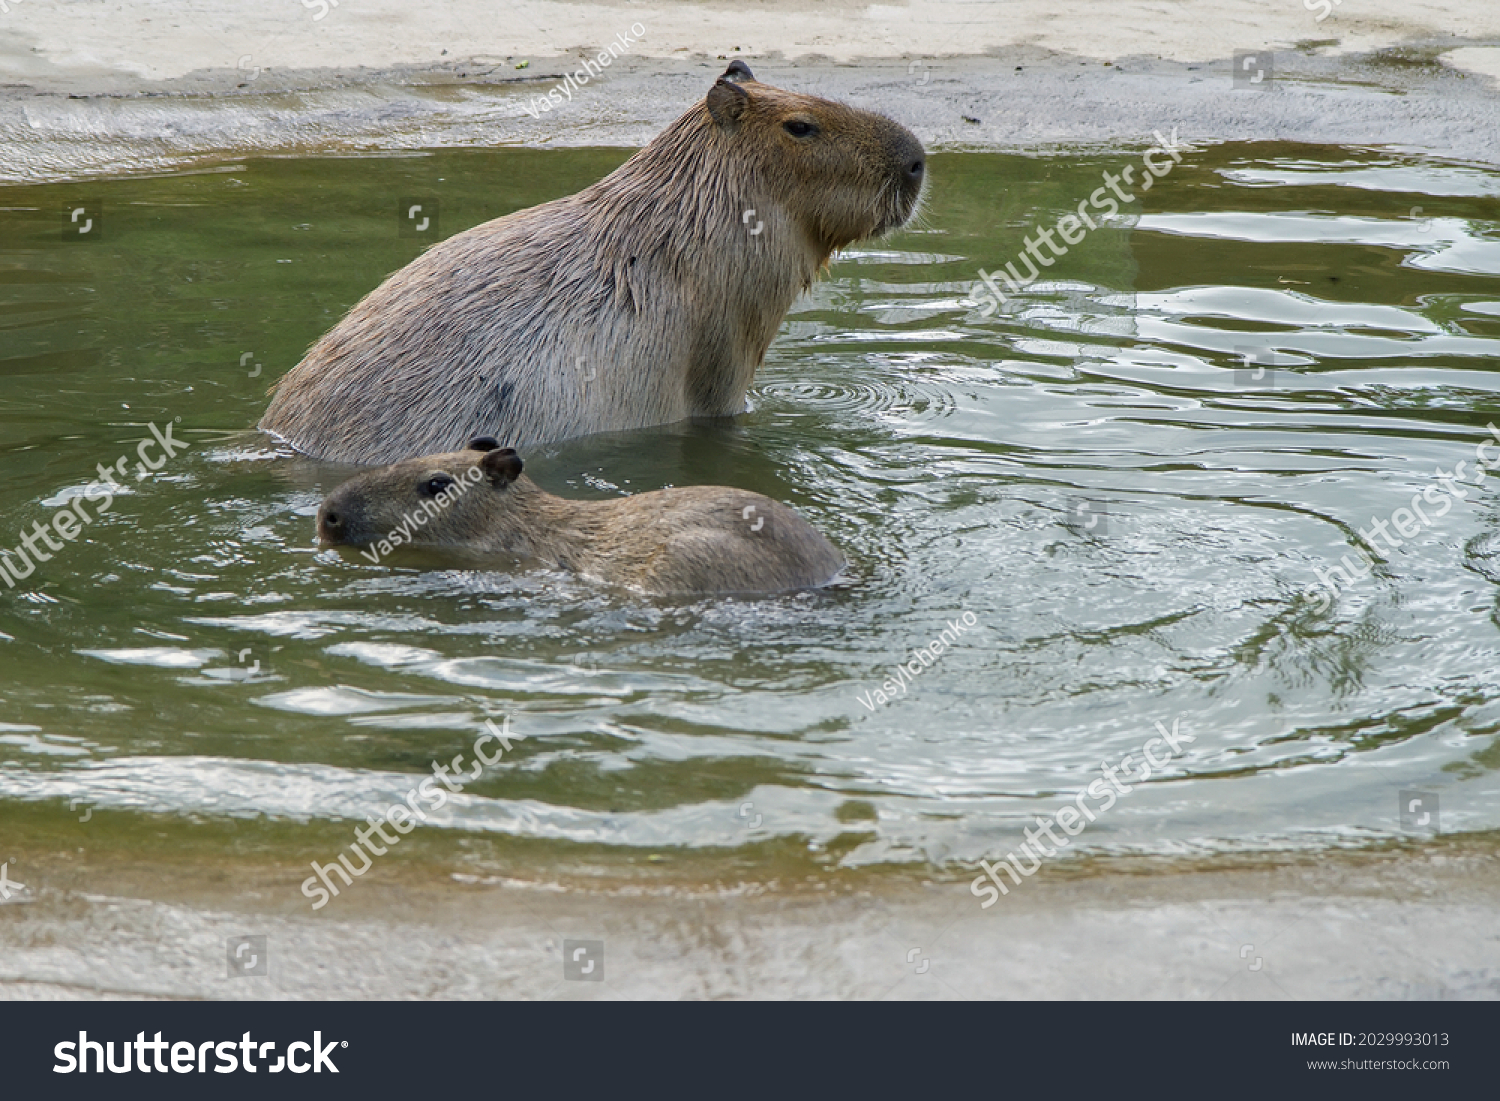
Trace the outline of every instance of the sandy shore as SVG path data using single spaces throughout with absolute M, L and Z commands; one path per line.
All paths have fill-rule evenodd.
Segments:
M 1211 870 L 1180 863 L 1128 862 L 1041 874 L 985 912 L 963 882 L 827 878 L 689 886 L 670 865 L 654 875 L 596 875 L 587 883 L 454 873 L 439 867 L 380 866 L 315 915 L 294 889 L 306 866 L 141 861 L 139 857 L 22 854 L 19 866 L 31 900 L 0 905 L 0 998 L 402 998 L 1327 999 L 1493 999 L 1500 995 L 1500 864 L 1491 845 L 1469 841 L 1376 853 L 1233 862 Z M 566 981 L 561 967 L 565 940 L 602 941 L 604 982 Z M 226 939 L 265 935 L 268 975 L 228 977 Z
M 0 71 L 7 79 L 75 90 L 82 79 L 114 81 L 121 90 L 225 69 L 298 71 L 431 66 L 445 57 L 464 63 L 556 58 L 596 49 L 620 34 L 631 38 L 630 54 L 640 59 L 698 59 L 736 52 L 755 57 L 834 62 L 979 56 L 1020 48 L 1102 61 L 1133 57 L 1197 63 L 1228 58 L 1236 49 L 1291 49 L 1316 41 L 1330 54 L 1369 53 L 1404 45 L 1500 46 L 1500 8 L 1480 0 L 1308 0 L 1268 4 L 1260 0 L 1118 0 L 1109 4 L 1028 0 L 914 0 L 896 5 L 830 0 L 813 5 L 785 0 L 578 3 L 538 0 L 507 4 L 502 15 L 482 0 L 452 0 L 416 6 L 401 0 L 318 0 L 269 4 L 259 0 L 142 0 L 57 4 L 34 0 L 8 0 L 9 14 L 0 14 Z M 1494 61 L 1471 53 L 1458 63 L 1494 74 Z

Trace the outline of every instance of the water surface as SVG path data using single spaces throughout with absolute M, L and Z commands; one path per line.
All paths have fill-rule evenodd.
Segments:
M 1481 483 L 1326 602 L 1308 589 L 1366 541 L 1359 535 L 1473 456 L 1500 417 L 1500 173 L 1365 151 L 1258 145 L 1201 149 L 991 317 L 970 296 L 979 269 L 999 269 L 1139 151 L 1041 156 L 935 154 L 922 224 L 845 254 L 788 318 L 752 393 L 753 411 L 729 425 L 681 425 L 560 445 L 527 457 L 529 473 L 553 491 L 593 497 L 692 483 L 740 485 L 792 503 L 848 552 L 852 567 L 833 590 L 760 599 L 646 601 L 554 573 L 381 565 L 316 547 L 316 504 L 347 471 L 292 460 L 252 433 L 270 382 L 369 288 L 425 246 L 398 232 L 397 201 L 438 198 L 441 235 L 584 187 L 625 159 L 621 150 L 475 150 L 398 157 L 257 159 L 190 174 L 0 190 L 0 545 L 10 547 L 168 421 L 193 447 L 143 478 L 19 588 L 0 592 L 0 821 L 23 831 L 75 822 L 87 803 L 118 837 L 181 845 L 250 818 L 273 828 L 244 837 L 235 851 L 278 853 L 347 832 L 508 715 L 516 747 L 431 819 L 427 853 L 506 866 L 693 855 L 707 875 L 825 866 L 951 869 L 1017 847 L 1024 828 L 1174 723 L 1183 751 L 1086 829 L 1074 848 L 1172 855 L 1361 845 L 1400 834 L 1399 791 L 1437 794 L 1445 833 L 1500 828 L 1500 551 L 1494 489 Z M 965 615 L 975 624 L 891 702 L 866 705 L 893 668 Z M 98 239 L 64 241 L 65 211 L 98 214 Z

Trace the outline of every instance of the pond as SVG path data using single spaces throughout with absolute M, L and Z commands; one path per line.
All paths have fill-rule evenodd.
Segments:
M 402 233 L 397 204 L 436 198 L 439 236 L 583 188 L 625 160 L 622 150 L 462 150 L 403 156 L 262 158 L 183 174 L 0 188 L 0 549 L 41 546 L 31 575 L 0 592 L 0 822 L 22 832 L 60 832 L 86 814 L 106 824 L 115 845 L 332 860 L 365 821 L 508 720 L 511 749 L 452 793 L 400 859 L 481 870 L 604 867 L 687 858 L 700 878 L 863 875 L 901 868 L 968 881 L 976 861 L 1018 850 L 1038 818 L 1106 789 L 1067 850 L 1202 859 L 1230 853 L 1359 846 L 1413 833 L 1490 831 L 1500 825 L 1500 514 L 1482 464 L 1500 424 L 1500 173 L 1365 150 L 1265 144 L 1198 148 L 996 307 L 975 292 L 1022 252 L 1141 152 L 934 153 L 926 211 L 906 232 L 847 251 L 787 318 L 740 418 L 568 442 L 526 456 L 528 473 L 554 492 L 593 498 L 672 485 L 724 483 L 791 503 L 847 552 L 851 566 L 833 589 L 757 599 L 646 600 L 546 570 L 485 572 L 440 561 L 378 564 L 317 547 L 312 519 L 323 494 L 350 472 L 297 459 L 253 431 L 268 388 L 351 304 L 428 243 Z M 67 507 L 89 519 L 54 551 L 34 534 Z M 104 513 L 87 487 L 121 458 L 128 475 Z M 188 446 L 164 456 L 151 426 Z

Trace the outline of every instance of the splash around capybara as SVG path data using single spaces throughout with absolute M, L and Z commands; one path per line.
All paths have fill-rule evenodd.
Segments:
M 906 224 L 918 204 L 925 175 L 924 147 L 908 130 L 880 115 L 758 83 L 744 63 L 735 61 L 701 101 L 616 171 L 582 192 L 487 222 L 435 245 L 368 294 L 278 383 L 260 427 L 312 457 L 367 466 L 455 448 L 475 434 L 492 434 L 522 448 L 581 435 L 741 413 L 749 385 L 788 309 L 837 249 Z
M 522 475 L 523 461 L 514 450 L 485 437 L 472 440 L 466 450 L 407 460 L 358 475 L 336 488 L 321 505 L 317 520 L 318 537 L 326 544 L 370 548 L 360 552 L 376 563 L 398 545 L 461 551 L 467 556 L 518 555 L 581 574 L 586 577 L 656 595 L 768 593 L 827 585 L 845 565 L 844 555 L 795 511 L 761 494 L 718 486 L 677 487 L 600 501 L 569 500 L 550 494 Z

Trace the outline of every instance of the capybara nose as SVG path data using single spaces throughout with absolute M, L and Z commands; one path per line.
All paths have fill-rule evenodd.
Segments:
M 908 196 L 915 196 L 920 190 L 924 181 L 926 165 L 926 152 L 919 139 L 908 131 L 898 126 L 890 147 L 892 158 L 892 167 L 901 183 L 901 191 Z
M 320 513 L 318 520 L 318 527 L 320 538 L 326 542 L 337 542 L 342 538 L 344 526 L 343 518 L 335 511 L 326 507 Z

